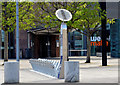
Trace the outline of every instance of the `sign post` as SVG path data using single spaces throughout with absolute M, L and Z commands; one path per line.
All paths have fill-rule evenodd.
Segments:
M 64 61 L 67 61 L 68 55 L 68 43 L 67 30 L 67 26 L 64 22 L 65 21 L 68 21 L 72 19 L 72 15 L 71 14 L 68 10 L 62 9 L 58 9 L 55 14 L 56 14 L 57 18 L 61 20 L 62 22 L 63 20 L 63 23 L 61 25 L 60 38 L 60 58 L 61 56 L 60 65 L 61 65 L 60 70 L 58 76 L 58 78 L 62 78 L 60 79 L 64 78 Z
M 60 73 L 58 76 L 58 78 L 64 78 L 64 61 L 67 61 L 68 53 L 67 54 L 68 50 L 68 48 L 67 41 L 68 43 L 67 34 L 67 25 L 64 23 L 62 23 L 61 26 L 60 39 L 60 54 L 61 58 L 60 63 L 61 64 Z
M 18 4 L 19 4 L 18 0 L 16 2 L 16 60 L 19 61 L 19 9 Z

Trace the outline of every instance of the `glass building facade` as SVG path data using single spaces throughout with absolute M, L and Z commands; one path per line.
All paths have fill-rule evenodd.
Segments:
M 106 45 L 107 49 L 107 55 L 109 55 L 109 57 L 111 53 L 111 56 L 111 57 L 120 58 L 120 19 L 116 19 L 114 24 L 107 24 L 106 27 L 107 31 L 106 32 L 106 37 L 107 37 L 106 41 L 107 47 Z M 86 47 L 87 43 L 86 36 L 76 31 L 72 32 L 71 31 L 68 35 L 70 36 L 68 36 L 69 46 L 69 56 L 86 56 L 86 53 L 88 52 L 84 51 L 83 52 L 81 51 L 78 50 L 83 50 L 87 49 L 87 45 Z M 96 56 L 97 51 L 98 52 L 102 53 L 102 48 L 101 33 L 101 29 L 99 29 L 95 34 L 91 36 L 91 56 Z M 76 51 L 71 51 L 70 53 L 70 50 L 74 50 Z
M 69 32 L 68 35 L 69 51 L 69 56 L 82 56 L 86 55 L 86 51 L 80 51 L 82 50 L 86 50 L 86 42 L 87 44 L 86 40 L 86 36 L 80 33 L 81 32 L 74 31 L 73 32 Z
M 14 42 L 15 44 L 14 39 L 14 33 L 12 32 L 8 32 L 8 57 L 11 58 L 15 58 L 14 55 L 15 57 L 14 48 Z M 1 54 L 1 57 L 3 60 L 4 56 L 4 48 L 5 50 L 4 46 L 5 38 L 4 40 L 5 36 L 5 33 L 2 29 L 1 31 L 1 48 L 0 48 L 2 56 Z
M 110 32 L 111 44 L 111 57 L 117 57 L 118 58 L 119 57 L 120 59 L 120 19 L 116 19 L 115 22 L 117 23 L 111 24 Z
M 79 32 L 75 31 L 73 32 L 69 32 L 68 35 L 69 49 L 69 56 L 86 56 L 87 54 L 87 37 Z M 102 47 L 101 32 L 101 27 L 96 33 L 91 36 L 91 56 L 96 56 L 97 51 L 98 52 L 102 52 Z M 106 40 L 107 46 L 107 53 L 110 53 L 110 24 L 107 24 L 106 26 L 107 32 L 106 30 L 107 34 L 106 32 L 107 42 Z
M 1 58 L 4 58 L 4 34 L 5 34 L 3 30 L 1 30 L 1 49 L 0 47 L 1 53 Z

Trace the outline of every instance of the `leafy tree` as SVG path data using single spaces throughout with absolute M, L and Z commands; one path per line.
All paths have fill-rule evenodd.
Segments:
M 16 2 L 1 2 L 2 4 L 2 17 L 0 14 L 0 16 L 2 19 L 2 26 L 1 24 L 0 29 L 4 30 L 5 31 L 5 35 L 4 48 L 5 46 L 4 53 L 5 51 L 4 56 L 4 61 L 8 61 L 8 32 L 13 32 L 16 28 Z M 19 2 L 19 27 L 20 31 L 22 28 L 23 30 L 30 29 L 35 26 L 34 21 L 33 23 L 33 18 L 36 17 L 32 15 L 33 8 L 33 4 L 35 3 L 29 2 Z
M 80 29 L 78 31 L 83 34 L 87 36 L 87 58 L 86 62 L 90 63 L 90 53 L 91 49 L 90 42 L 90 36 L 99 28 L 100 28 L 101 23 L 101 19 L 103 19 L 105 15 L 104 16 L 105 11 L 103 12 L 102 13 L 98 2 L 63 2 L 34 2 L 36 3 L 30 2 L 20 2 L 19 5 L 19 19 L 20 29 L 25 29 L 23 30 L 30 29 L 33 27 L 40 25 L 44 26 L 44 28 L 49 29 L 55 28 L 59 30 L 60 30 L 60 26 L 62 22 L 60 20 L 59 21 L 55 15 L 56 10 L 62 8 L 64 8 L 70 11 L 71 12 L 73 17 L 71 21 L 66 22 L 68 27 L 68 31 L 70 31 L 73 29 Z M 2 29 L 3 29 L 8 32 L 13 31 L 16 27 L 16 16 L 15 9 L 16 3 L 14 2 L 3 2 L 2 4 L 3 8 L 2 17 Z M 114 22 L 112 18 L 111 22 L 110 20 L 106 20 L 110 23 L 112 23 Z M 83 32 L 79 31 L 80 30 L 84 31 Z
M 105 11 L 101 12 L 101 10 L 100 6 L 98 2 L 51 2 L 47 3 L 43 2 L 37 2 L 36 4 L 35 2 L 34 15 L 38 16 L 34 19 L 34 22 L 36 22 L 36 24 L 44 24 L 44 26 L 46 29 L 49 28 L 56 28 L 60 30 L 60 26 L 62 22 L 60 20 L 59 21 L 55 15 L 56 10 L 61 9 L 59 8 L 64 8 L 68 10 L 72 13 L 72 20 L 71 20 L 67 22 L 66 22 L 68 27 L 68 31 L 72 30 L 73 29 L 74 29 L 87 36 L 87 56 L 86 63 L 90 63 L 91 48 L 90 41 L 91 43 L 90 38 L 91 34 L 92 35 L 100 28 L 101 24 L 101 20 L 104 19 L 105 16 L 106 18 Z M 109 20 L 108 18 L 107 22 L 111 24 L 112 23 L 114 23 L 114 19 Z M 82 31 L 82 32 L 80 31 L 81 29 Z M 38 12 L 39 10 L 39 14 Z

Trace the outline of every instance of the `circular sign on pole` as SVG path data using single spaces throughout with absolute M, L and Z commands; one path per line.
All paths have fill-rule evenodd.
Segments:
M 59 20 L 60 19 L 62 21 L 68 21 L 72 19 L 72 15 L 68 10 L 64 9 L 58 9 L 55 14 Z
M 55 13 L 55 14 L 59 20 L 60 18 L 61 22 L 62 20 L 63 22 L 61 25 L 60 40 L 60 54 L 61 58 L 60 61 L 60 65 L 61 65 L 59 73 L 58 74 L 58 78 L 64 78 L 63 74 L 64 76 L 64 72 L 62 71 L 64 71 L 64 68 L 63 68 L 64 66 L 63 62 L 66 61 L 68 56 L 67 55 L 67 51 L 68 53 L 67 48 L 68 47 L 64 47 L 67 46 L 67 35 L 66 37 L 67 33 L 67 26 L 64 22 L 64 21 L 68 21 L 72 19 L 72 15 L 68 10 L 64 9 L 58 9 Z M 63 51 L 64 49 L 64 53 Z M 63 70 L 60 70 L 62 69 L 63 69 Z M 64 37 L 63 38 L 63 36 L 64 36 Z M 65 46 L 63 46 L 63 45 L 64 45 Z

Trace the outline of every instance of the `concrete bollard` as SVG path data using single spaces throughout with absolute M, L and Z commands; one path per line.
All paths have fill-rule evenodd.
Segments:
M 65 61 L 64 64 L 64 74 L 65 82 L 78 82 L 79 80 L 79 62 L 75 61 Z
M 19 83 L 19 62 L 5 62 L 4 65 L 4 83 Z

